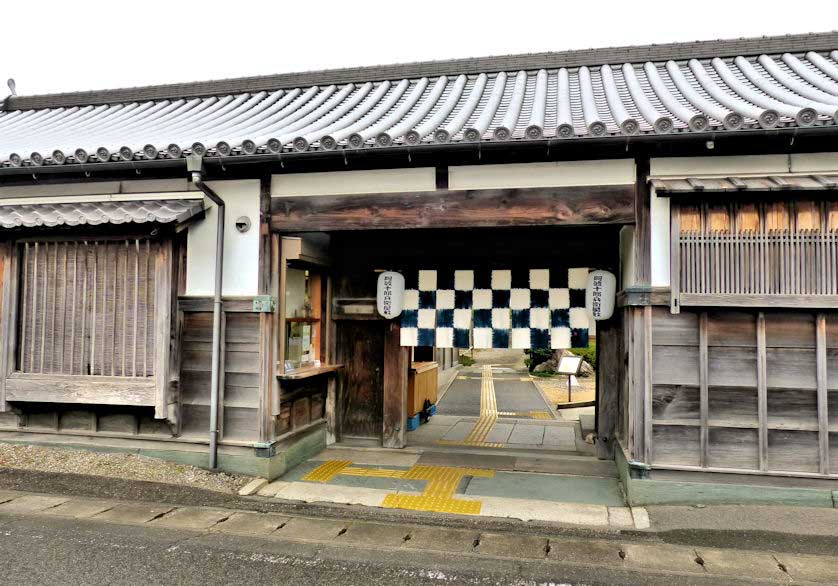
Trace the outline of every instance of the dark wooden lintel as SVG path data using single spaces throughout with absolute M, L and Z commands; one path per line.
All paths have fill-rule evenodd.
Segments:
M 430 192 L 357 195 L 289 197 L 273 198 L 271 202 L 271 229 L 286 232 L 380 229 L 435 228 L 617 224 L 634 223 L 634 185 L 619 186 L 597 186 L 472 190 L 457 191 L 439 190 Z

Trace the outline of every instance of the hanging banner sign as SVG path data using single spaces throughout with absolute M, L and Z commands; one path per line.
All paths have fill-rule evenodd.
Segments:
M 616 288 L 616 278 L 614 274 L 608 271 L 599 270 L 589 272 L 586 291 L 586 309 L 591 318 L 597 321 L 609 319 L 613 314 L 615 304 Z
M 397 272 L 388 271 L 380 274 L 378 278 L 377 287 L 377 311 L 383 318 L 390 319 L 399 316 L 402 312 L 404 300 L 405 280 L 403 275 Z

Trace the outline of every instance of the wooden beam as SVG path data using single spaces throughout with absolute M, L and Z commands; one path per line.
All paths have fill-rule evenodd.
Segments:
M 816 316 L 816 358 L 817 380 L 817 402 L 819 437 L 819 472 L 826 475 L 830 473 L 830 455 L 828 401 L 828 374 L 826 330 L 826 315 L 819 312 Z
M 758 295 L 723 294 L 694 294 L 680 293 L 680 306 L 731 307 L 757 307 L 780 308 L 809 308 L 838 309 L 838 296 L 828 295 L 784 295 L 780 294 Z
M 47 403 L 138 406 L 156 406 L 157 396 L 157 385 L 155 379 L 127 379 L 123 377 L 84 376 L 74 375 L 49 375 L 14 373 L 6 379 L 6 392 L 8 401 L 21 401 Z
M 767 387 L 767 363 L 766 340 L 766 325 L 764 312 L 759 312 L 757 316 L 757 325 L 756 329 L 757 341 L 757 383 L 758 405 L 758 422 L 759 428 L 758 437 L 759 469 L 765 471 L 768 467 L 768 426 Z
M 387 323 L 384 342 L 383 414 L 383 446 L 390 448 L 401 448 L 405 446 L 405 431 L 407 412 L 407 390 L 409 359 L 408 348 L 400 346 L 400 325 L 396 319 Z
M 180 296 L 178 299 L 178 309 L 183 312 L 213 312 L 214 299 L 210 296 L 204 297 Z M 227 313 L 254 313 L 253 304 L 254 297 L 250 296 L 245 296 L 241 297 L 223 297 L 223 311 Z
M 634 187 L 630 186 L 591 186 L 450 191 L 329 196 L 282 197 L 271 200 L 271 228 L 278 231 L 291 232 L 379 229 L 573 225 L 633 223 L 635 219 Z
M 700 414 L 700 466 L 705 468 L 708 464 L 708 455 L 709 433 L 708 425 L 709 413 L 709 393 L 708 382 L 709 370 L 708 347 L 708 315 L 706 311 L 702 311 L 699 317 L 699 380 Z

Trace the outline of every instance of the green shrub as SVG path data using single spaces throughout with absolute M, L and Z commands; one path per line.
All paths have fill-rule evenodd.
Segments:
M 540 364 L 548 360 L 552 357 L 553 351 L 549 349 L 529 349 L 523 351 L 526 355 L 524 362 L 527 367 L 529 372 L 533 372 L 533 369 Z
M 596 342 L 593 340 L 587 348 L 577 348 L 569 350 L 574 354 L 578 356 L 582 356 L 584 360 L 590 364 L 595 370 L 597 366 L 596 359 Z
M 475 364 L 475 360 L 470 356 L 466 354 L 460 354 L 458 358 L 459 364 L 466 367 L 471 366 Z

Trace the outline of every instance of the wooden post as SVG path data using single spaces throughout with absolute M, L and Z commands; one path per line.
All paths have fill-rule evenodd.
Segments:
M 642 389 L 643 397 L 643 415 L 644 445 L 645 463 L 651 464 L 652 458 L 652 418 L 653 414 L 652 401 L 652 335 L 651 331 L 652 317 L 652 307 L 648 305 L 643 308 L 643 320 L 642 324 L 643 338 L 642 354 L 643 372 L 643 385 Z
M 262 442 L 270 441 L 274 435 L 274 418 L 272 404 L 277 385 L 273 331 L 276 308 L 270 313 L 259 313 L 259 437 Z M 259 295 L 269 295 L 276 296 L 272 269 L 278 260 L 273 256 L 272 237 L 270 230 L 270 176 L 261 178 L 260 189 L 259 257 L 258 290 Z
M 681 271 L 680 256 L 681 252 L 680 241 L 680 205 L 675 202 L 671 202 L 670 207 L 670 309 L 671 313 L 676 314 L 680 312 L 679 298 L 680 294 L 680 275 Z
M 597 391 L 596 401 L 597 407 L 597 436 L 596 451 L 598 459 L 613 459 L 614 453 L 614 440 L 616 432 L 617 416 L 619 411 L 620 389 L 620 377 L 619 373 L 621 360 L 620 343 L 621 330 L 619 326 L 619 316 L 616 312 L 611 318 L 597 323 L 597 369 L 596 373 Z
M 819 473 L 826 475 L 830 472 L 828 398 L 827 376 L 828 378 L 826 339 L 826 315 L 819 312 L 816 316 L 816 354 L 817 376 L 817 398 L 819 441 Z
M 0 412 L 7 411 L 6 394 L 6 378 L 15 369 L 15 356 L 17 332 L 17 298 L 19 285 L 18 280 L 18 258 L 14 241 L 0 244 L 0 258 L 2 258 L 2 271 L 0 275 L 2 282 L 2 299 L 0 309 Z
M 172 289 L 172 243 L 169 239 L 159 244 L 155 260 L 155 332 L 155 367 L 154 371 L 156 387 L 155 396 L 155 419 L 166 419 L 168 414 L 169 390 L 170 347 L 172 331 L 171 295 Z
M 759 462 L 760 470 L 764 471 L 768 469 L 768 436 L 767 375 L 766 331 L 765 312 L 758 312 L 756 332 L 757 338 L 757 377 L 759 441 Z
M 384 345 L 383 416 L 383 446 L 390 448 L 401 448 L 405 446 L 405 436 L 408 371 L 408 349 L 400 345 L 400 326 L 397 320 L 391 320 L 386 326 Z
M 700 313 L 699 328 L 699 382 L 700 404 L 700 467 L 707 467 L 708 457 L 709 431 L 708 425 L 709 411 L 709 395 L 708 382 L 709 370 L 708 347 L 708 314 L 705 310 Z
M 635 210 L 634 259 L 635 285 L 649 284 L 651 280 L 651 219 L 650 215 L 651 191 L 647 180 L 649 172 L 649 159 L 644 157 L 636 159 Z

